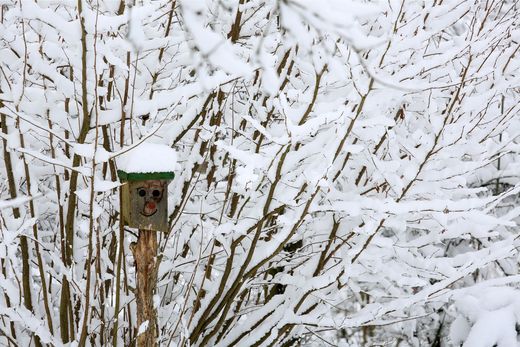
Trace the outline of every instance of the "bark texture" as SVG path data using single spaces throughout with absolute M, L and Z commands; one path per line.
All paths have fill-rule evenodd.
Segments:
M 157 251 L 158 247 L 156 231 L 140 229 L 137 243 L 133 244 L 132 251 L 134 256 L 136 269 L 136 292 L 135 292 L 137 307 L 137 324 L 138 330 L 144 322 L 148 321 L 147 329 L 137 337 L 137 347 L 153 347 L 157 346 L 156 337 L 157 339 L 157 329 L 156 327 L 157 313 L 153 303 L 153 297 L 157 281 Z

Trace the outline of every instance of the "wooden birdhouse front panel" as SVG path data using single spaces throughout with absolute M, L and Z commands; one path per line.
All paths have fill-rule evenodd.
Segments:
M 167 231 L 168 212 L 167 207 L 167 190 L 168 180 L 143 180 L 141 181 L 128 181 L 124 184 L 123 191 L 123 214 L 126 224 L 130 227 L 149 230 Z

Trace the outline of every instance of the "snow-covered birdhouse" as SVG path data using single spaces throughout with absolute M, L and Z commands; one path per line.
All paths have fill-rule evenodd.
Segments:
M 143 143 L 123 154 L 117 161 L 118 167 L 118 175 L 122 183 L 122 214 L 125 224 L 130 227 L 149 230 L 167 231 L 168 225 L 168 191 L 167 186 L 174 177 L 174 171 L 176 167 L 176 152 L 166 145 Z

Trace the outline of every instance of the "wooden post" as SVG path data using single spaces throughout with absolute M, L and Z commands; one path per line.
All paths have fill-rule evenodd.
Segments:
M 132 251 L 134 256 L 136 271 L 136 289 L 135 294 L 137 306 L 137 326 L 139 330 L 143 323 L 148 322 L 147 329 L 137 337 L 137 347 L 157 347 L 157 312 L 154 306 L 153 297 L 157 282 L 157 252 L 158 248 L 156 231 L 140 229 L 137 243 L 133 244 Z

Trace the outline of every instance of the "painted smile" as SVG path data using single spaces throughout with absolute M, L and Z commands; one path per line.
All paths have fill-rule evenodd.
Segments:
M 151 213 L 148 213 L 148 214 L 144 212 L 139 212 L 144 216 L 149 217 L 153 215 L 158 211 L 156 210 Z

